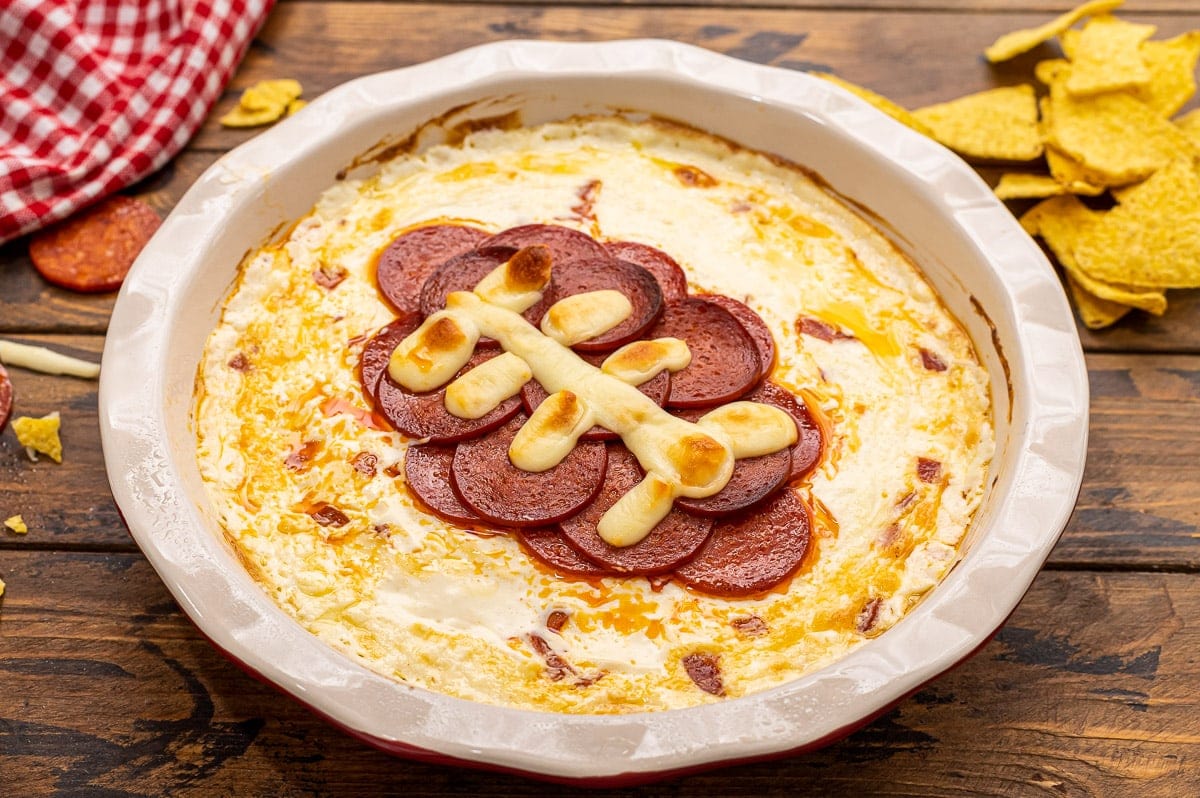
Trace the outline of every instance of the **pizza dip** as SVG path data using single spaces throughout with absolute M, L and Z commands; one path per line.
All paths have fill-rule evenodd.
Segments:
M 194 408 L 198 462 L 221 525 L 243 564 L 278 604 L 308 630 L 360 663 L 409 685 L 477 701 L 548 711 L 598 713 L 654 711 L 720 701 L 782 684 L 835 660 L 896 623 L 948 571 L 982 498 L 994 446 L 989 381 L 970 340 L 919 272 L 888 240 L 794 165 L 673 124 L 613 117 L 582 118 L 530 128 L 477 130 L 458 142 L 395 157 L 369 179 L 340 181 L 280 239 L 246 256 L 202 359 Z

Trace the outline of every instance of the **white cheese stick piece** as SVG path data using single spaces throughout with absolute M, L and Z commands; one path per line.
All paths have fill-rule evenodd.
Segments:
M 508 261 L 492 270 L 474 287 L 474 293 L 490 303 L 521 314 L 540 300 L 551 275 L 551 256 L 547 247 L 540 245 L 534 245 L 517 251 Z
M 574 449 L 578 438 L 593 425 L 593 416 L 585 404 L 571 391 L 563 390 L 551 395 L 539 405 L 519 431 L 510 445 L 509 458 L 516 467 L 529 472 L 542 472 L 554 467 Z
M 416 393 L 433 390 L 448 382 L 470 359 L 480 335 L 478 328 L 466 316 L 440 311 L 431 315 L 396 347 L 391 356 L 388 369 L 390 377 L 398 384 Z
M 0 340 L 0 361 L 6 365 L 18 367 L 53 375 L 64 375 L 90 379 L 98 378 L 100 371 L 100 365 L 59 353 L 43 347 Z
M 619 348 L 602 362 L 601 370 L 631 385 L 639 385 L 655 376 L 664 369 L 674 373 L 687 367 L 691 361 L 691 354 L 685 342 L 678 338 L 667 337 L 659 339 L 636 341 Z
M 673 505 L 674 493 L 672 486 L 657 474 L 648 473 L 644 479 L 625 494 L 603 514 L 597 525 L 597 531 L 600 537 L 611 545 L 621 547 L 632 545 L 643 540 L 670 511 Z
M 502 402 L 518 393 L 523 385 L 531 379 L 532 373 L 525 361 L 515 355 L 506 352 L 473 368 L 447 386 L 444 402 L 447 411 L 457 417 L 467 419 L 478 419 L 488 414 Z
M 572 346 L 600 335 L 622 323 L 632 312 L 632 306 L 628 298 L 620 292 L 612 289 L 605 289 L 570 296 L 558 301 L 548 309 L 540 324 L 541 330 L 545 335 L 564 346 Z
M 697 421 L 697 425 L 702 429 L 726 440 L 736 458 L 754 457 L 779 451 L 794 444 L 798 437 L 796 422 L 784 411 L 774 406 L 748 401 L 737 401 L 717 408 L 703 416 Z

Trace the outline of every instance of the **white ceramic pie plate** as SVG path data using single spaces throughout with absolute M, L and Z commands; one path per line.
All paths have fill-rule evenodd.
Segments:
M 719 763 L 816 748 L 860 726 L 981 647 L 1015 608 L 1061 533 L 1077 497 L 1086 451 L 1088 384 L 1080 345 L 1062 289 L 1043 255 L 976 175 L 954 155 L 828 83 L 804 74 L 744 62 L 666 40 L 573 44 L 512 41 L 478 47 L 425 64 L 357 79 L 325 94 L 300 113 L 240 146 L 212 166 L 186 194 L 138 259 L 121 292 L 108 331 L 100 390 L 100 416 L 106 465 L 114 496 L 138 544 L 187 614 L 218 648 L 349 732 L 395 753 L 599 784 L 634 783 Z M 962 560 L 939 587 L 897 625 L 833 665 L 769 691 L 692 709 L 618 716 L 567 716 L 482 705 L 406 686 L 365 669 L 304 631 L 260 590 L 223 540 L 197 471 L 189 413 L 198 360 L 241 257 L 282 225 L 304 214 L 339 172 L 438 117 L 448 124 L 518 110 L 525 123 L 613 109 L 634 109 L 672 118 L 809 167 L 840 194 L 867 209 L 919 263 L 976 343 L 993 379 L 998 443 L 988 494 L 964 545 Z

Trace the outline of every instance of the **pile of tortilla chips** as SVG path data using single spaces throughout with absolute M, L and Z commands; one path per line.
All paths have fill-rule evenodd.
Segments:
M 1200 54 L 1200 30 L 1166 40 L 1154 40 L 1155 26 L 1130 23 L 1110 15 L 1123 0 L 1093 0 L 1040 27 L 1006 34 L 984 51 L 990 62 L 1004 61 L 1056 37 L 1066 58 L 1041 61 L 1034 70 L 1037 83 L 991 90 L 910 112 L 864 89 L 836 81 L 919 132 L 928 135 L 970 159 L 1030 163 L 1030 171 L 1005 173 L 994 190 L 1001 199 L 1044 199 L 1020 218 L 1025 230 L 1042 238 L 1064 269 L 1081 319 L 1090 328 L 1108 327 L 1135 307 L 1159 316 L 1166 311 L 1165 289 L 1200 287 L 1200 110 L 1172 119 L 1196 92 L 1195 70 Z M 1079 195 L 1106 198 L 1085 204 Z

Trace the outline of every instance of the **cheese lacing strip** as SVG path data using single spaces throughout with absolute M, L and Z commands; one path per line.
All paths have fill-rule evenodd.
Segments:
M 457 291 L 448 295 L 445 310 L 431 315 L 396 348 L 389 363 L 390 377 L 412 391 L 431 390 L 449 380 L 467 362 L 480 336 L 495 338 L 506 352 L 522 360 L 550 395 L 526 423 L 510 448 L 510 460 L 523 470 L 546 470 L 566 456 L 580 435 L 595 422 L 619 435 L 646 472 L 646 477 L 603 515 L 597 528 L 601 537 L 612 545 L 627 546 L 642 540 L 666 514 L 677 496 L 700 498 L 718 493 L 729 481 L 735 456 L 753 456 L 787 448 L 796 441 L 796 426 L 781 409 L 744 401 L 707 414 L 708 423 L 693 424 L 672 415 L 632 385 L 586 362 L 568 347 L 528 323 L 516 308 L 531 306 L 539 298 L 531 295 L 528 272 L 520 282 L 511 279 L 514 258 L 483 278 L 475 292 Z M 632 372 L 652 359 L 675 371 L 691 361 L 674 339 L 663 339 L 610 356 L 611 370 Z M 615 311 L 592 314 L 595 326 L 620 324 Z M 615 308 L 618 303 L 603 298 L 602 303 Z M 547 267 L 541 287 L 550 281 Z M 755 442 L 747 449 L 743 439 Z

